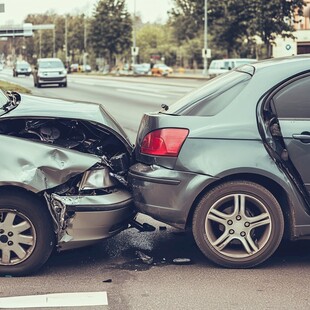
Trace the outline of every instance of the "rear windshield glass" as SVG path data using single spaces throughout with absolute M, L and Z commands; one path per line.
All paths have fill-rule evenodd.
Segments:
M 231 71 L 207 82 L 205 85 L 182 98 L 174 104 L 170 106 L 168 110 L 163 112 L 167 114 L 201 116 L 212 116 L 217 114 L 230 104 L 235 97 L 239 94 L 252 77 L 249 73 L 237 71 Z

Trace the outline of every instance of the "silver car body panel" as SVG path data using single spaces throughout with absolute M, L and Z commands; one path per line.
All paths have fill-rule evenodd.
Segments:
M 0 187 L 11 187 L 22 188 L 44 199 L 52 217 L 59 250 L 70 249 L 91 244 L 99 240 L 107 238 L 128 227 L 128 223 L 135 215 L 132 202 L 132 196 L 126 189 L 125 175 L 128 168 L 132 147 L 125 133 L 115 121 L 100 105 L 89 103 L 75 102 L 24 95 L 16 96 L 20 104 L 4 109 L 0 118 L 0 153 L 3 164 L 1 168 L 0 179 Z
M 125 190 L 117 190 L 117 191 L 102 195 L 88 196 L 61 196 L 56 194 L 44 195 L 48 202 L 50 209 L 56 228 L 56 232 L 58 240 L 58 249 L 63 250 L 70 249 L 90 244 L 99 240 L 104 239 L 115 234 L 121 230 L 127 227 L 128 211 L 127 205 L 131 204 L 132 198 L 130 193 Z M 119 223 L 122 225 L 117 225 L 111 226 L 111 223 Z
M 78 175 L 101 161 L 99 157 L 91 154 L 86 154 L 62 148 L 18 138 L 0 135 L 1 152 L 1 156 L 5 161 L 5 167 L 2 167 L 0 177 L 0 185 L 15 185 L 34 192 L 38 192 L 49 189 L 64 183 L 74 176 Z

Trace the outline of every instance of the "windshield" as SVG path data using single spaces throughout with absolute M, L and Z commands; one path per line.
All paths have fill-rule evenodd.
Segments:
M 45 61 L 39 62 L 39 67 L 42 68 L 64 68 L 64 67 L 63 63 L 59 60 L 60 61 L 56 60 L 51 60 L 53 61 Z
M 2 110 L 4 106 L 8 101 L 8 97 L 4 94 L 2 90 L 0 90 L 0 105 L 2 108 Z M 1 114 L 3 114 L 2 112 L 1 110 Z
M 5 94 L 1 89 L 0 91 L 0 106 L 1 104 L 0 112 L 0 116 L 7 113 L 11 110 L 15 108 L 19 104 L 21 100 L 21 95 L 16 92 L 7 91 Z
M 23 68 L 27 69 L 31 66 L 27 63 L 22 63 L 20 64 L 16 64 L 16 67 L 19 68 Z

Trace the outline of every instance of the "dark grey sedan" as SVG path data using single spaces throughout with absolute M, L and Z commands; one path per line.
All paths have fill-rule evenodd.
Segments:
M 305 55 L 283 59 L 274 59 L 243 66 L 210 81 L 204 86 L 170 106 L 164 106 L 159 113 L 147 113 L 143 117 L 137 138 L 135 151 L 136 163 L 130 168 L 129 177 L 133 192 L 135 203 L 139 211 L 181 229 L 191 228 L 197 244 L 206 257 L 222 266 L 236 268 L 246 268 L 255 266 L 263 262 L 273 254 L 284 237 L 293 240 L 310 238 L 310 101 L 309 97 L 310 83 L 310 55 Z

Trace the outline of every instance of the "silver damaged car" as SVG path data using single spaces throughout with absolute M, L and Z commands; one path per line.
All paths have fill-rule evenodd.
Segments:
M 55 247 L 60 251 L 88 245 L 111 236 L 130 226 L 129 222 L 134 221 L 135 213 L 132 202 L 132 197 L 127 188 L 127 173 L 131 160 L 132 147 L 125 133 L 100 105 L 88 103 L 74 102 L 23 95 L 13 92 L 0 92 L 0 137 L 1 151 L 0 194 L 0 275 L 25 275 L 35 271 L 45 263 Z

